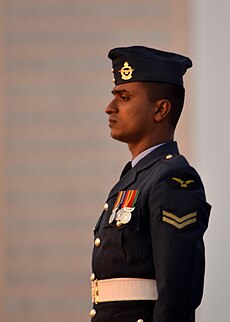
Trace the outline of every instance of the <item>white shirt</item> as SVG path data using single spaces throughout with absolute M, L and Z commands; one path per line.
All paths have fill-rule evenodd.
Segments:
M 162 143 L 151 147 L 147 149 L 142 152 L 132 160 L 132 167 L 134 167 L 139 161 L 150 153 L 157 148 L 162 145 L 166 143 Z

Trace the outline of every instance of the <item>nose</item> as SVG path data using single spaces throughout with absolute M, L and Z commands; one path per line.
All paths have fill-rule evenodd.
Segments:
M 111 113 L 115 113 L 117 112 L 117 108 L 116 103 L 114 98 L 107 106 L 105 109 L 105 113 L 110 115 Z

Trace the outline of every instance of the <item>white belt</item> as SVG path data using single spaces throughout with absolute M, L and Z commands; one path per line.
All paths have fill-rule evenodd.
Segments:
M 96 280 L 92 281 L 92 302 L 96 304 L 100 302 L 120 301 L 141 300 L 157 300 L 158 296 L 156 284 L 156 280 L 137 278 L 112 278 L 114 279 Z

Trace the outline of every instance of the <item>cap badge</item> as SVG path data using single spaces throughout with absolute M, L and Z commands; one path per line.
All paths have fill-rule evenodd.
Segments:
M 121 78 L 124 80 L 128 80 L 132 78 L 132 74 L 134 70 L 129 64 L 127 61 L 124 64 L 124 65 L 119 72 L 121 73 Z

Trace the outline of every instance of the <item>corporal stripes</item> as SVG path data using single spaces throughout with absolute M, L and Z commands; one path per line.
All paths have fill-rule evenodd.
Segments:
M 163 222 L 165 222 L 179 229 L 181 229 L 196 222 L 197 222 L 197 212 L 193 212 L 185 215 L 181 217 L 179 217 L 176 215 L 167 211 L 163 210 L 162 212 L 163 216 L 162 218 Z

